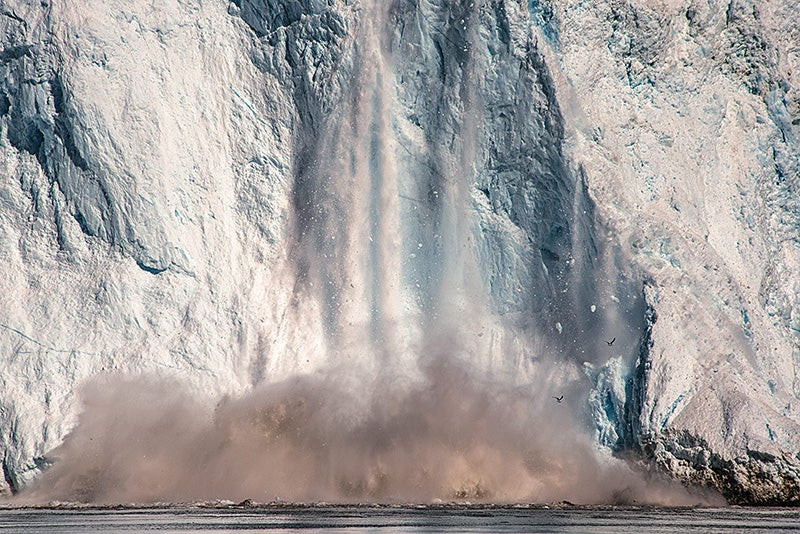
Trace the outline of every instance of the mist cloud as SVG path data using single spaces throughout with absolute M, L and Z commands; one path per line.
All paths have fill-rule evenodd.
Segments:
M 600 456 L 574 422 L 566 405 L 537 401 L 527 388 L 507 386 L 480 378 L 462 364 L 447 358 L 424 365 L 424 380 L 414 385 L 400 386 L 387 377 L 364 381 L 359 388 L 353 388 L 352 374 L 322 373 L 262 386 L 245 395 L 215 402 L 191 392 L 185 385 L 157 377 L 104 377 L 87 384 L 82 393 L 84 409 L 75 428 L 51 455 L 54 465 L 20 498 L 28 502 L 73 501 L 100 503 L 182 502 L 207 499 L 354 502 L 430 502 L 437 499 L 500 502 L 547 502 L 567 500 L 577 503 L 647 502 L 665 504 L 691 504 L 703 501 L 675 483 L 647 479 L 620 461 Z

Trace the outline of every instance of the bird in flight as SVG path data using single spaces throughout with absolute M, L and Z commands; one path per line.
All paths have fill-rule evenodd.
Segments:
M 563 399 L 563 395 L 562 395 L 558 397 L 553 396 L 552 398 L 556 400 L 558 402 L 556 403 L 561 403 Z
M 612 346 L 615 340 L 616 340 L 615 336 L 611 341 L 606 341 L 606 342 L 608 346 Z

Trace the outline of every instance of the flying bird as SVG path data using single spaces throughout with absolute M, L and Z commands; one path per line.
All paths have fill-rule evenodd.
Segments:
M 615 340 L 616 340 L 615 336 L 611 341 L 606 341 L 606 342 L 608 346 L 612 346 Z
M 556 403 L 561 403 L 563 399 L 564 396 L 562 395 L 558 397 L 553 396 L 552 398 L 556 400 L 558 402 Z

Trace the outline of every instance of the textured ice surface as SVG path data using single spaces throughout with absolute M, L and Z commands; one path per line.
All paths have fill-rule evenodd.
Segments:
M 6 485 L 19 489 L 46 464 L 45 456 L 75 423 L 78 384 L 97 373 L 149 371 L 180 377 L 211 393 L 238 393 L 262 381 L 357 359 L 369 366 L 391 323 L 410 325 L 390 347 L 402 370 L 424 317 L 460 311 L 436 297 L 449 284 L 470 286 L 490 313 L 471 320 L 468 346 L 478 365 L 507 375 L 529 373 L 543 352 L 555 354 L 583 396 L 574 407 L 587 413 L 604 447 L 629 451 L 683 479 L 714 484 L 732 498 L 756 502 L 798 499 L 800 485 L 798 388 L 800 171 L 799 12 L 796 2 L 582 1 L 396 1 L 376 15 L 370 2 L 343 0 L 252 0 L 161 3 L 100 1 L 38 3 L 8 0 L 0 7 L 0 310 L 0 445 Z M 480 280 L 471 280 L 465 266 L 475 263 Z
M 645 290 L 652 326 L 629 390 L 630 443 L 637 443 L 659 464 L 687 479 L 712 480 L 736 499 L 798 499 L 798 441 L 797 298 L 798 227 L 797 216 L 799 99 L 797 69 L 798 10 L 794 2 L 646 2 L 553 3 L 553 18 L 561 29 L 549 63 L 563 73 L 564 100 L 572 103 L 574 134 L 570 156 L 583 165 L 600 219 L 647 280 Z

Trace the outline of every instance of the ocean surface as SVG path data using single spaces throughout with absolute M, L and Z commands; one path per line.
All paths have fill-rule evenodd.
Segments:
M 317 531 L 329 533 L 352 532 L 506 532 L 633 533 L 800 532 L 800 509 L 772 508 L 737 508 L 577 507 L 448 507 L 282 506 L 275 507 L 70 508 L 21 508 L 0 510 L 0 531 L 12 533 L 155 532 L 234 532 L 238 533 L 261 532 Z

